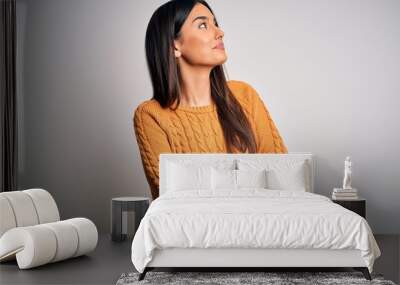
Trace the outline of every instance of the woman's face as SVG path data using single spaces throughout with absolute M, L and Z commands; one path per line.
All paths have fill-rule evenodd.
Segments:
M 224 32 L 220 28 L 216 26 L 216 21 L 213 15 L 207 7 L 202 4 L 196 4 L 193 8 L 182 26 L 180 38 L 174 40 L 175 46 L 175 55 L 179 60 L 183 60 L 191 65 L 214 66 L 223 64 L 227 59 L 225 49 L 216 48 L 217 45 L 223 43 L 222 38 L 224 36 Z

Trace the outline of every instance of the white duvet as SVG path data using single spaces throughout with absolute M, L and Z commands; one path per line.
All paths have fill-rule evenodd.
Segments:
M 172 247 L 186 248 L 190 247 L 203 248 L 306 248 L 329 249 L 358 249 L 370 272 L 372 272 L 374 260 L 381 254 L 368 223 L 365 219 L 349 210 L 345 209 L 324 196 L 307 192 L 275 190 L 269 190 L 257 188 L 249 188 L 233 191 L 228 190 L 215 192 L 196 190 L 189 190 L 166 193 L 153 201 L 141 222 L 135 235 L 132 244 L 131 258 L 136 269 L 141 273 L 152 258 L 154 250 Z

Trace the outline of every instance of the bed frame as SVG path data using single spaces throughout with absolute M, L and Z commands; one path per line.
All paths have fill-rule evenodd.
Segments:
M 261 271 L 284 268 L 286 272 L 294 269 L 305 268 L 310 271 L 317 269 L 351 268 L 362 272 L 367 281 L 372 279 L 364 260 L 362 259 L 360 250 L 306 249 L 232 248 L 167 248 L 165 249 L 156 249 L 153 258 L 147 265 L 143 272 L 139 276 L 139 280 L 143 280 L 147 272 L 156 269 L 186 269 L 201 269 L 201 271 L 215 271 L 222 268 L 229 271 Z M 285 154 L 272 154 L 262 153 L 252 154 L 242 153 L 238 154 L 216 153 L 188 153 L 160 154 L 160 186 L 159 190 L 161 195 L 166 191 L 165 187 L 167 178 L 166 171 L 167 160 L 186 159 L 208 161 L 224 159 L 229 159 L 260 157 L 264 158 L 282 156 L 292 159 L 307 160 L 310 164 L 310 187 L 309 191 L 314 193 L 315 159 L 311 153 L 292 153 Z

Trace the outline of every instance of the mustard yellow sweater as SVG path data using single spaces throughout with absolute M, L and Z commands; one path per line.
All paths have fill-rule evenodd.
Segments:
M 177 110 L 163 109 L 155 99 L 143 101 L 135 110 L 133 118 L 134 129 L 140 153 L 145 174 L 150 187 L 153 200 L 159 196 L 159 153 L 227 153 L 223 132 L 219 122 L 215 102 L 210 105 L 197 107 L 179 106 Z M 230 80 L 228 86 L 241 105 L 255 133 L 257 148 L 257 153 L 288 153 L 287 149 L 264 103 L 254 88 L 242 81 Z

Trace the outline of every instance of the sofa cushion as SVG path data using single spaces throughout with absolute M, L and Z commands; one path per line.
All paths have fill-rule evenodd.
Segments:
M 71 219 L 49 223 L 23 227 L 18 227 L 8 230 L 0 239 L 0 261 L 12 260 L 16 257 L 17 262 L 20 269 L 27 269 L 85 254 L 95 249 L 98 241 L 98 234 L 97 229 L 93 222 L 85 218 L 74 218 Z

